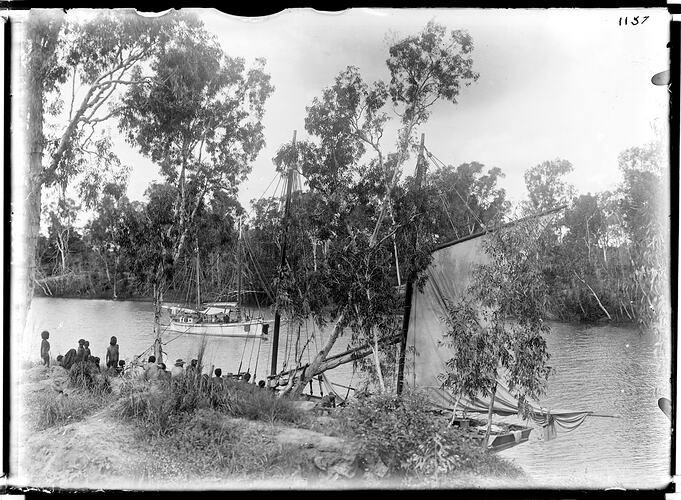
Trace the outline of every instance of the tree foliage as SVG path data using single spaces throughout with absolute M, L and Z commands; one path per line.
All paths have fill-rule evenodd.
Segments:
M 569 203 L 574 194 L 574 188 L 564 180 L 564 177 L 574 170 L 569 161 L 560 159 L 555 160 L 543 162 L 527 170 L 524 176 L 529 198 L 527 208 L 529 212 L 542 212 Z
M 527 398 L 537 399 L 544 393 L 551 369 L 548 364 L 549 356 L 544 336 L 551 331 L 543 318 L 548 291 L 543 275 L 541 240 L 546 221 L 531 219 L 489 233 L 482 244 L 490 262 L 476 267 L 465 299 L 456 302 L 451 299 L 447 307 L 448 316 L 443 319 L 448 327 L 444 343 L 454 355 L 446 363 L 445 386 L 450 387 L 456 396 L 465 395 L 473 398 L 478 395 L 488 396 L 495 391 L 497 381 L 502 378 L 521 403 Z

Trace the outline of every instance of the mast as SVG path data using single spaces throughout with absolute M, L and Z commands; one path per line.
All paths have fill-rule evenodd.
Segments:
M 201 305 L 200 284 L 200 277 L 199 279 L 200 270 L 199 253 L 198 240 L 195 248 L 196 258 L 196 289 L 197 311 L 201 310 Z
M 241 246 L 242 230 L 242 221 L 240 216 L 239 218 L 238 232 L 237 251 L 237 296 L 236 298 L 238 314 L 240 316 L 241 314 L 240 309 L 241 305 L 242 283 L 242 250 Z
M 283 228 L 282 245 L 279 270 L 279 279 L 277 283 L 277 288 L 275 298 L 275 315 L 273 328 L 271 366 L 271 376 L 276 374 L 277 359 L 279 340 L 280 321 L 279 302 L 279 289 L 284 270 L 286 258 L 287 235 L 288 231 L 289 223 L 290 205 L 293 180 L 293 165 L 288 165 L 287 182 L 287 188 L 283 222 Z M 294 129 L 292 144 L 295 152 L 296 142 L 296 132 Z
M 402 392 L 404 381 L 404 368 L 406 353 L 407 334 L 411 311 L 411 304 L 413 292 L 413 282 L 415 278 L 413 270 L 413 256 L 412 258 L 412 270 L 410 270 L 405 289 L 405 299 L 403 321 L 400 343 L 398 368 L 397 391 L 399 396 Z M 416 190 L 420 190 L 423 179 L 425 163 L 423 155 L 424 149 L 425 134 L 422 133 L 416 169 Z M 412 251 L 416 251 L 417 240 L 416 227 L 412 234 Z

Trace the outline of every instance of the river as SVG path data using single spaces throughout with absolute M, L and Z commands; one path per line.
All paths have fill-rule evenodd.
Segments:
M 670 422 L 657 406 L 658 397 L 670 397 L 670 362 L 651 338 L 630 327 L 596 326 L 550 323 L 552 332 L 547 338 L 554 373 L 550 380 L 547 396 L 541 400 L 542 406 L 555 409 L 588 410 L 615 417 L 590 417 L 576 430 L 567 433 L 557 426 L 558 439 L 544 442 L 538 429 L 533 432 L 528 442 L 499 453 L 523 468 L 535 486 L 554 488 L 659 488 L 669 483 L 671 447 Z M 52 357 L 76 347 L 78 338 L 89 339 L 92 354 L 103 359 L 111 335 L 118 336 L 121 357 L 129 363 L 135 355 L 148 354 L 153 341 L 152 323 L 153 319 L 152 305 L 146 302 L 36 298 L 33 302 L 26 331 L 35 332 L 18 341 L 19 359 L 39 359 L 40 331 L 49 330 Z M 223 373 L 249 369 L 256 379 L 262 379 L 269 370 L 272 344 L 266 340 L 209 337 L 206 352 L 206 364 L 222 368 Z M 167 332 L 163 335 L 168 368 L 176 358 L 190 359 L 197 356 L 198 337 Z M 278 359 L 280 368 L 286 359 L 293 360 L 297 330 L 284 325 L 282 329 Z M 309 340 L 310 345 L 322 345 L 327 335 L 310 327 L 301 329 L 298 342 L 299 350 Z M 339 384 L 356 385 L 350 363 L 331 371 L 330 378 Z M 332 352 L 342 352 L 347 345 L 350 336 L 343 336 Z M 291 342 L 286 341 L 286 333 L 290 333 Z

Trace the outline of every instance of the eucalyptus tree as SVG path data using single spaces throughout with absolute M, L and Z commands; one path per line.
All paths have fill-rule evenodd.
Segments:
M 549 356 L 545 337 L 551 330 L 543 319 L 547 289 L 543 274 L 541 239 L 547 221 L 530 219 L 488 234 L 482 245 L 489 262 L 476 266 L 466 294 L 467 298 L 454 303 L 451 299 L 447 305 L 447 317 L 442 318 L 448 328 L 444 342 L 453 356 L 446 361 L 445 386 L 450 387 L 458 397 L 464 395 L 474 398 L 478 395 L 490 397 L 487 431 L 484 442 L 486 446 L 489 437 L 492 411 L 498 380 L 502 378 L 519 401 L 518 405 L 523 414 L 527 398 L 538 399 L 545 391 L 548 378 L 553 370 L 548 364 Z
M 43 125 L 45 110 L 45 95 L 54 89 L 64 78 L 65 71 L 58 61 L 56 54 L 63 23 L 63 12 L 51 11 L 31 10 L 25 24 L 24 46 L 21 54 L 24 71 L 25 95 L 20 112 L 26 116 L 26 148 L 24 190 L 24 234 L 20 233 L 16 223 L 12 227 L 14 241 L 24 241 L 24 255 L 16 255 L 14 270 L 18 289 L 16 294 L 18 311 L 16 315 L 18 328 L 24 328 L 26 315 L 31 302 L 36 272 L 36 251 L 40 228 L 43 158 L 46 139 Z
M 479 162 L 462 163 L 456 167 L 443 165 L 429 172 L 428 182 L 424 189 L 424 197 L 428 205 L 426 209 L 433 232 L 437 234 L 438 242 L 445 242 L 468 236 L 486 229 L 494 223 L 502 219 L 510 209 L 510 204 L 506 199 L 506 191 L 497 184 L 504 175 L 498 167 L 488 168 Z M 415 182 L 413 178 L 408 180 L 406 190 L 412 189 Z
M 28 16 L 23 44 L 24 71 L 22 75 L 26 83 L 26 97 L 27 133 L 28 167 L 25 179 L 26 198 L 25 251 L 26 265 L 17 267 L 18 272 L 25 273 L 26 309 L 30 303 L 35 265 L 35 250 L 39 231 L 42 191 L 44 187 L 59 186 L 63 194 L 71 183 L 76 182 L 79 192 L 87 206 L 93 206 L 99 195 L 99 188 L 107 182 L 124 179 L 125 170 L 113 150 L 111 138 L 104 126 L 121 110 L 115 103 L 122 89 L 143 84 L 149 74 L 139 71 L 132 75 L 135 70 L 145 68 L 150 56 L 172 36 L 194 22 L 183 13 L 172 12 L 160 18 L 146 18 L 131 10 L 72 10 L 67 13 L 61 10 L 32 10 Z
M 621 194 L 620 208 L 623 228 L 626 235 L 630 258 L 634 264 L 631 277 L 635 290 L 634 313 L 640 326 L 644 329 L 664 334 L 669 325 L 670 305 L 669 273 L 670 263 L 670 231 L 669 220 L 671 209 L 669 205 L 668 178 L 660 139 L 640 147 L 629 148 L 619 155 L 619 164 L 623 179 L 619 189 Z
M 536 213 L 552 209 L 562 205 L 569 204 L 575 193 L 574 187 L 563 178 L 574 170 L 572 165 L 568 160 L 557 159 L 549 161 L 545 161 L 527 170 L 524 175 L 525 182 L 528 193 L 528 200 L 525 204 L 526 211 Z
M 390 82 L 365 83 L 358 68 L 349 67 L 338 75 L 331 86 L 323 90 L 307 109 L 305 128 L 316 140 L 297 144 L 296 148 L 282 147 L 276 159 L 283 168 L 297 162 L 313 196 L 320 200 L 315 204 L 318 213 L 308 230 L 316 240 L 323 241 L 325 249 L 322 262 L 317 262 L 314 284 L 290 282 L 294 290 L 286 291 L 288 296 L 295 296 L 295 290 L 308 290 L 308 296 L 325 297 L 328 304 L 323 320 L 336 322 L 333 332 L 293 391 L 299 391 L 324 361 L 328 353 L 346 326 L 352 330 L 354 343 L 370 343 L 374 361 L 373 365 L 381 388 L 385 387 L 379 356 L 379 340 L 395 329 L 394 314 L 401 300 L 395 285 L 395 234 L 404 231 L 422 215 L 414 205 L 396 213 L 394 204 L 403 166 L 409 155 L 417 129 L 426 122 L 435 103 L 441 101 L 456 103 L 461 87 L 476 81 L 478 76 L 472 69 L 472 38 L 463 30 L 449 30 L 431 21 L 420 33 L 396 41 L 391 45 L 386 63 L 391 75 Z M 417 247 L 406 252 L 401 257 L 404 261 L 417 262 L 418 271 L 424 269 L 428 262 L 429 235 L 423 234 Z M 397 143 L 393 152 L 382 143 L 389 116 L 390 106 L 400 118 Z
M 122 260 L 121 233 L 123 226 L 124 215 L 129 208 L 130 202 L 125 195 L 125 189 L 122 184 L 110 184 L 103 186 L 101 199 L 98 204 L 95 217 L 86 225 L 84 234 L 86 242 L 96 255 L 104 269 L 108 286 L 112 288 L 112 298 L 117 299 L 117 283 Z
M 273 91 L 269 76 L 264 71 L 265 60 L 257 59 L 252 67 L 247 68 L 244 59 L 226 55 L 215 38 L 198 25 L 186 26 L 184 31 L 159 48 L 150 62 L 152 75 L 143 86 L 130 87 L 122 99 L 122 109 L 120 113 L 120 128 L 127 140 L 158 165 L 165 180 L 177 190 L 172 210 L 173 224 L 167 227 L 167 244 L 162 247 L 163 257 L 153 262 L 155 272 L 153 279 L 154 287 L 156 350 L 160 356 L 160 306 L 168 275 L 181 256 L 191 232 L 196 214 L 204 200 L 222 191 L 234 196 L 239 183 L 250 172 L 250 165 L 264 145 L 262 118 L 266 100 Z M 142 69 L 133 71 L 133 78 L 139 78 Z

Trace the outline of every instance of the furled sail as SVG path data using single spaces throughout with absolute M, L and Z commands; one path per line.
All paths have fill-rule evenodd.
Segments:
M 407 334 L 407 348 L 412 358 L 406 365 L 405 383 L 426 392 L 434 405 L 444 409 L 454 409 L 456 398 L 442 387 L 446 361 L 452 357 L 451 351 L 441 344 L 447 328 L 443 319 L 447 314 L 446 301 L 455 302 L 466 294 L 475 267 L 489 262 L 483 243 L 489 236 L 484 232 L 440 246 L 433 253 L 433 259 L 427 271 L 428 279 L 422 291 L 414 290 Z M 555 423 L 567 430 L 572 430 L 582 423 L 592 411 L 569 411 L 544 409 L 534 401 L 527 401 L 531 418 L 537 424 L 553 431 Z M 493 412 L 501 416 L 518 415 L 518 400 L 509 390 L 502 377 L 497 383 Z M 483 413 L 489 410 L 489 397 L 477 397 L 473 401 L 464 396 L 459 400 L 457 408 L 465 411 Z

